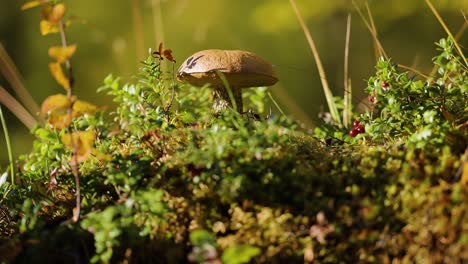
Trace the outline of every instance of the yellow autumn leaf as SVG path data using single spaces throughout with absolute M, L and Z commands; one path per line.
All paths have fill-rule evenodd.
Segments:
M 57 130 L 66 129 L 70 126 L 71 122 L 71 120 L 70 115 L 66 112 L 62 112 L 56 111 L 58 112 L 52 112 L 50 115 L 49 113 L 47 121 L 51 126 L 51 128 Z
M 112 159 L 112 155 L 103 153 L 98 151 L 97 149 L 94 149 L 93 153 L 92 153 L 98 160 L 103 161 L 110 161 Z
M 64 16 L 66 11 L 66 5 L 63 3 L 59 3 L 55 5 L 54 4 L 53 11 L 50 18 L 49 19 L 50 22 L 54 22 L 58 23 Z
M 78 100 L 77 99 L 73 106 L 73 117 L 77 117 L 81 116 L 85 114 L 91 114 L 97 111 L 97 107 L 94 105 L 90 103 L 84 101 Z
M 21 10 L 25 10 L 36 7 L 44 3 L 44 1 L 42 0 L 43 1 L 39 0 L 35 0 L 37 1 L 29 1 L 25 3 L 21 6 Z
M 61 138 L 62 143 L 66 146 L 71 149 L 76 149 L 76 154 L 77 162 L 80 163 L 84 162 L 91 154 L 95 151 L 93 146 L 96 138 L 96 133 L 93 131 L 78 131 L 70 134 L 64 134 Z
M 47 21 L 53 24 L 57 24 L 63 17 L 65 13 L 66 9 L 66 7 L 64 3 L 59 3 L 57 4 L 50 4 L 44 5 L 41 11 L 42 18 Z
M 86 114 L 92 114 L 97 111 L 98 107 L 90 103 L 76 99 L 75 95 L 69 100 L 66 95 L 62 94 L 56 94 L 50 96 L 46 98 L 42 104 L 41 109 L 41 114 L 47 117 L 48 123 L 55 129 L 61 129 L 66 128 L 70 125 L 71 121 L 71 117 L 76 118 L 82 116 Z M 69 115 L 69 109 L 72 102 L 73 104 L 72 116 Z
M 44 100 L 41 106 L 41 114 L 47 117 L 47 122 L 51 125 L 53 129 L 63 129 L 68 128 L 71 122 L 71 118 L 68 112 L 71 103 L 67 96 L 63 94 L 56 94 L 48 97 Z M 75 100 L 74 96 L 71 100 Z
M 460 182 L 463 184 L 468 184 L 468 162 L 464 162 L 466 163 L 462 166 L 464 167 L 463 170 L 462 176 Z
M 43 101 L 41 108 L 41 114 L 46 115 L 52 113 L 50 112 L 59 111 L 65 111 L 69 108 L 71 103 L 67 96 L 63 94 L 57 94 L 49 96 Z
M 57 24 L 50 23 L 49 21 L 45 20 L 41 20 L 40 23 L 40 29 L 41 35 L 45 36 L 46 35 L 54 33 L 56 33 L 60 32 L 60 30 Z
M 77 45 L 71 45 L 66 47 L 58 46 L 53 46 L 49 48 L 48 52 L 49 56 L 57 61 L 57 62 L 62 63 L 72 57 L 76 50 Z
M 57 63 L 50 63 L 49 66 L 50 71 L 52 75 L 59 84 L 67 90 L 70 89 L 70 84 L 69 80 L 65 75 L 63 72 L 61 65 L 59 62 L 55 62 Z

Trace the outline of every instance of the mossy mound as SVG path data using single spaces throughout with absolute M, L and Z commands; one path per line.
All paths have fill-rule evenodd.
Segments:
M 379 61 L 376 75 L 370 78 L 367 90 L 372 98 L 372 111 L 357 117 L 364 130 L 351 138 L 347 129 L 329 124 L 322 125 L 312 134 L 303 131 L 297 123 L 286 117 L 266 112 L 268 99 L 266 89 L 249 90 L 244 96 L 250 111 L 242 115 L 234 111 L 226 111 L 215 117 L 212 112 L 211 89 L 177 85 L 160 72 L 158 60 L 145 60 L 139 83 L 121 86 L 118 78 L 107 77 L 101 91 L 107 91 L 119 106 L 109 114 L 104 111 L 82 115 L 73 121 L 74 130 L 92 132 L 92 143 L 75 150 L 75 159 L 70 159 L 72 150 L 64 144 L 65 129 L 37 128 L 33 152 L 23 157 L 15 186 L 4 183 L 0 188 L 3 224 L 1 229 L 0 258 L 11 262 L 84 263 L 88 262 L 181 263 L 190 261 L 204 263 L 389 263 L 396 260 L 405 263 L 460 263 L 468 261 L 468 194 L 466 160 L 467 135 L 466 131 L 468 78 L 466 65 L 454 54 L 452 42 L 444 40 L 439 43 L 442 53 L 434 61 L 439 76 L 422 82 L 399 72 L 390 61 Z M 82 199 L 81 220 L 75 224 L 70 221 L 75 202 L 75 185 L 72 169 L 74 160 L 78 162 Z

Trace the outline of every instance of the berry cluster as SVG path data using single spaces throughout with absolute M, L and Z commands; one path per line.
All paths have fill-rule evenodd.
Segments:
M 376 104 L 378 103 L 376 98 L 377 94 L 375 88 L 368 97 L 368 99 L 372 104 Z M 384 91 L 388 90 L 390 86 L 388 82 L 384 81 L 382 81 L 381 84 L 382 88 Z
M 353 123 L 353 128 L 349 131 L 349 135 L 352 137 L 354 137 L 361 133 L 364 133 L 365 131 L 365 129 L 363 125 L 361 125 L 359 121 L 355 120 Z

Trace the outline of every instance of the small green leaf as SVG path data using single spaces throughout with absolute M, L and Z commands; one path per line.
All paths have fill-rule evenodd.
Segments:
M 247 263 L 251 261 L 251 259 L 261 253 L 261 250 L 257 247 L 252 246 L 248 245 L 233 245 L 226 249 L 222 255 L 222 259 L 223 263 L 228 264 L 238 264 Z
M 215 236 L 211 233 L 205 230 L 196 230 L 190 233 L 190 240 L 193 245 L 196 246 L 200 246 L 204 244 L 216 245 L 216 240 Z

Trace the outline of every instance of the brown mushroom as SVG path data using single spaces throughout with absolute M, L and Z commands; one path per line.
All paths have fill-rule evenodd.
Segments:
M 275 84 L 278 80 L 277 76 L 272 67 L 272 65 L 254 53 L 238 50 L 225 50 L 211 49 L 197 52 L 184 61 L 177 73 L 178 79 L 186 81 L 195 86 L 202 86 L 209 83 L 214 89 L 214 102 L 213 107 L 216 113 L 228 107 L 232 107 L 231 101 L 222 79 L 218 72 L 221 72 L 225 77 L 233 94 L 238 112 L 242 113 L 243 109 L 241 89 L 249 87 L 268 86 Z

